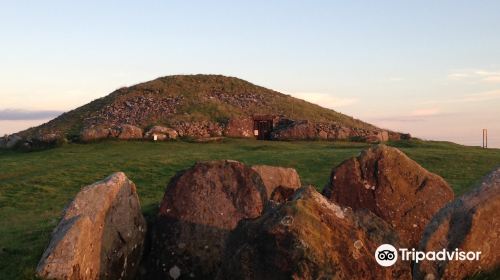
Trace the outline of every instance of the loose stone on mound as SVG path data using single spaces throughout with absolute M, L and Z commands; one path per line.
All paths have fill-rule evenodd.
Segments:
M 450 203 L 434 216 L 426 228 L 420 246 L 420 250 L 429 251 L 440 251 L 444 249 L 454 251 L 456 247 L 463 251 L 481 252 L 479 260 L 451 261 L 424 261 L 414 265 L 414 279 L 463 279 L 481 272 L 489 272 L 500 268 L 500 219 L 499 215 L 500 211 L 500 167 L 483 179 L 481 185 Z
M 428 171 L 397 149 L 382 145 L 378 145 L 362 152 L 360 156 L 346 160 L 332 171 L 329 182 L 322 191 L 325 196 L 341 205 L 351 207 L 355 209 L 368 209 L 392 225 L 400 235 L 402 240 L 408 241 L 408 246 L 416 247 L 422 235 L 423 229 L 434 214 L 448 202 L 453 199 L 453 192 L 449 185 L 439 176 Z
M 227 137 L 246 138 L 253 138 L 254 136 L 253 130 L 254 128 L 254 121 L 251 117 L 248 117 L 244 118 L 230 118 L 224 130 L 223 134 Z
M 19 136 L 15 134 L 11 135 L 7 135 L 3 137 L 0 138 L 0 148 L 6 148 L 10 149 L 14 147 L 20 142 L 22 141 L 22 138 Z
M 124 173 L 118 172 L 103 180 L 83 188 L 65 210 L 62 219 L 52 234 L 52 238 L 39 263 L 36 272 L 38 277 L 52 279 L 134 279 L 141 258 L 146 228 L 146 224 L 141 212 L 139 201 L 134 183 L 128 179 Z
M 119 133 L 118 138 L 123 140 L 142 139 L 143 137 L 143 130 L 140 128 L 136 126 L 130 125 L 124 124 L 126 125 L 121 125 L 118 129 Z
M 81 131 L 80 136 L 80 141 L 85 142 L 89 142 L 107 138 L 110 137 L 110 133 L 111 133 L 109 128 L 97 127 L 93 127 L 91 128 L 86 128 Z

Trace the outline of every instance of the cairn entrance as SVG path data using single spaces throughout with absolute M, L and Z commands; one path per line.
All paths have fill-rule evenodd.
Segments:
M 270 116 L 254 116 L 254 136 L 259 140 L 271 140 L 271 133 L 273 129 L 273 118 Z

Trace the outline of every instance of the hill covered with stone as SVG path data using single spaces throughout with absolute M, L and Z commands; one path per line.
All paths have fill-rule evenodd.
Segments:
M 224 136 L 231 137 L 256 137 L 262 139 L 285 140 L 304 139 L 347 140 L 378 142 L 394 139 L 408 138 L 409 135 L 386 131 L 354 118 L 282 93 L 259 86 L 237 78 L 218 75 L 176 75 L 163 77 L 147 82 L 128 87 L 121 88 L 104 97 L 65 113 L 46 123 L 3 139 L 3 146 L 12 145 L 16 142 L 32 145 L 65 141 L 89 141 L 105 138 L 118 138 L 125 139 L 152 138 L 159 135 L 161 139 L 180 137 L 203 138 Z

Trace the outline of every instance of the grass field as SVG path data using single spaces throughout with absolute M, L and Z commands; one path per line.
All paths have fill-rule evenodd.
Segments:
M 0 279 L 32 279 L 36 265 L 50 237 L 50 233 L 57 223 L 64 207 L 82 187 L 101 179 L 116 171 L 124 171 L 130 179 L 136 183 L 144 213 L 149 216 L 154 214 L 161 199 L 167 182 L 177 171 L 187 168 L 197 161 L 220 159 L 234 159 L 249 164 L 265 164 L 292 167 L 297 169 L 304 184 L 313 184 L 321 189 L 326 182 L 332 168 L 344 160 L 359 153 L 368 144 L 339 142 L 275 142 L 231 139 L 221 143 L 204 143 L 173 142 L 163 143 L 110 141 L 91 144 L 69 144 L 59 148 L 37 152 L 28 153 L 0 150 Z M 495 167 L 500 165 L 500 150 L 466 147 L 450 143 L 413 141 L 392 143 L 388 144 L 400 148 L 408 155 L 429 170 L 442 176 L 451 184 L 456 194 L 460 195 L 476 183 L 487 173 Z

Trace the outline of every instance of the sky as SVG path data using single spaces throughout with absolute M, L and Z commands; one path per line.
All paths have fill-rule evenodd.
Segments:
M 48 121 L 61 112 L 67 111 L 106 95 L 118 88 L 173 74 L 219 74 L 233 76 L 313 102 L 385 128 L 409 133 L 418 138 L 451 141 L 468 145 L 481 145 L 483 128 L 488 128 L 490 147 L 500 147 L 500 1 L 255 1 L 22 1 L 0 1 L 0 135 L 11 133 Z

